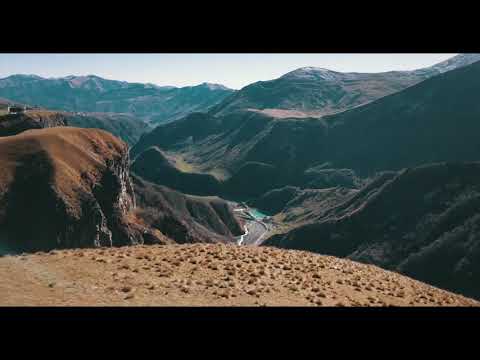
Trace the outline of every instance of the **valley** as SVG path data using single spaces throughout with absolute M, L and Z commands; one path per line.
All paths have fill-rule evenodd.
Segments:
M 34 75 L 12 75 L 0 80 L 0 123 L 0 272 L 6 275 L 0 280 L 0 305 L 289 306 L 480 306 L 480 251 L 480 54 L 461 54 L 432 66 L 415 70 L 372 73 L 339 72 L 317 67 L 301 67 L 272 80 L 255 82 L 237 90 L 211 83 L 182 87 L 162 86 L 104 79 L 95 75 L 46 78 Z M 23 111 L 8 111 L 11 105 L 23 106 Z
M 239 237 L 237 237 L 237 245 L 260 245 L 263 239 L 269 231 L 273 229 L 274 227 L 268 216 L 253 208 L 251 208 L 244 204 L 239 204 L 233 203 L 235 214 L 244 221 L 244 228 L 245 232 Z

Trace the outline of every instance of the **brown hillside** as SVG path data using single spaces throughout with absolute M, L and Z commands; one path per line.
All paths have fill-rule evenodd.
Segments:
M 126 144 L 109 133 L 100 130 L 61 127 L 38 130 L 29 130 L 15 136 L 0 138 L 0 162 L 2 169 L 0 176 L 0 252 L 43 250 L 54 248 L 126 244 L 134 242 L 130 235 L 123 232 L 123 217 L 133 208 L 133 192 L 128 175 L 128 149 Z
M 80 250 L 67 250 L 21 256 L 6 256 L 0 258 L 0 305 L 56 305 L 102 306 L 106 305 L 203 306 L 389 306 L 479 306 L 476 301 L 441 290 L 392 272 L 386 271 L 371 265 L 365 265 L 347 260 L 305 252 L 262 247 L 196 244 L 192 245 L 142 246 Z

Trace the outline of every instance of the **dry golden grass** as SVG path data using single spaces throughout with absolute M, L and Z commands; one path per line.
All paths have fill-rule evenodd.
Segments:
M 49 129 L 29 130 L 15 136 L 0 138 L 0 161 L 2 168 L 0 175 L 0 195 L 7 190 L 14 177 L 15 170 L 19 162 L 25 157 L 43 152 L 48 156 L 49 165 L 54 169 L 54 183 L 56 187 L 66 200 L 75 198 L 75 193 L 83 187 L 88 188 L 96 178 L 97 174 L 105 168 L 107 160 L 118 159 L 127 152 L 127 145 L 122 141 L 106 131 L 95 129 L 84 129 L 69 127 L 58 127 Z M 70 203 L 74 208 L 80 204 Z
M 190 245 L 139 246 L 114 248 L 64 250 L 20 256 L 7 256 L 0 259 L 0 305 L 88 305 L 118 305 L 179 306 L 479 306 L 476 301 L 444 291 L 389 271 L 373 266 L 361 264 L 342 259 L 305 252 L 264 247 L 196 244 Z
M 192 164 L 186 161 L 181 155 L 177 154 L 170 153 L 166 154 L 166 155 L 169 161 L 179 170 L 183 172 L 198 172 L 198 169 Z
M 187 159 L 186 155 L 165 151 L 163 152 L 171 164 L 177 169 L 183 172 L 188 173 L 202 173 L 211 175 L 220 181 L 227 179 L 230 175 L 228 171 L 220 168 L 209 169 L 194 163 L 191 159 Z

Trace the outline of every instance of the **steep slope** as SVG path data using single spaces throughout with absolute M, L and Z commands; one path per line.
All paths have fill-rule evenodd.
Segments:
M 478 96 L 480 88 L 480 61 L 471 65 L 436 76 L 410 88 L 359 108 L 324 118 L 329 127 L 329 135 L 324 145 L 328 150 L 324 156 L 336 167 L 344 167 L 354 169 L 361 173 L 366 174 L 385 169 L 396 170 L 425 163 L 443 161 L 474 161 L 480 158 L 480 149 L 477 134 L 480 129 L 480 124 L 477 120 L 480 113 L 480 104 Z
M 137 142 L 142 134 L 151 129 L 144 121 L 130 114 L 110 113 L 97 113 L 52 111 L 47 109 L 37 108 L 28 105 L 29 110 L 22 114 L 7 114 L 7 107 L 15 102 L 10 100 L 0 98 L 0 136 L 7 136 L 17 134 L 28 129 L 33 129 L 60 126 L 72 126 L 84 128 L 95 128 L 105 130 L 119 137 L 131 146 Z M 23 107 L 25 104 L 14 104 Z
M 312 116 L 317 116 L 334 113 L 364 104 L 403 89 L 424 79 L 424 77 L 413 72 L 395 72 L 366 74 L 360 73 L 342 73 L 320 68 L 310 67 L 305 67 L 290 72 L 275 80 L 257 82 L 243 88 L 212 109 L 212 114 L 221 115 L 243 109 L 270 110 L 274 109 L 286 111 L 276 113 L 290 115 L 296 113 L 291 110 L 297 111 L 298 115 L 305 114 Z
M 164 186 L 158 186 L 147 182 L 136 176 L 132 176 L 137 203 L 136 217 L 149 227 L 160 231 L 177 243 L 213 242 L 234 243 L 235 237 L 243 234 L 243 227 L 236 218 L 230 205 L 218 197 L 205 197 L 186 195 L 170 189 Z
M 136 158 L 131 167 L 132 171 L 148 181 L 174 188 L 182 192 L 195 195 L 214 195 L 221 193 L 221 184 L 216 178 L 208 174 L 201 174 L 186 172 L 180 170 L 172 164 L 162 151 L 155 147 L 152 147 L 143 152 Z
M 327 128 L 323 121 L 311 118 L 300 119 L 296 118 L 277 119 L 265 114 L 246 111 L 234 113 L 221 117 L 216 117 L 205 114 L 194 114 L 170 124 L 158 127 L 150 133 L 143 135 L 131 151 L 134 158 L 152 146 L 178 154 L 187 163 L 200 172 L 209 173 L 221 173 L 230 184 L 228 187 L 231 192 L 244 192 L 251 189 L 250 195 L 260 193 L 267 190 L 270 185 L 278 187 L 296 180 L 317 155 L 312 150 L 321 138 L 325 137 Z M 148 165 L 152 169 L 159 165 L 153 162 Z M 247 180 L 251 188 L 246 189 L 244 185 Z M 275 179 L 275 184 L 271 183 Z
M 329 134 L 328 124 L 323 119 L 309 118 L 275 118 L 263 113 L 244 111 L 220 117 L 214 117 L 207 114 L 194 114 L 170 124 L 158 127 L 150 133 L 143 135 L 131 151 L 133 157 L 146 158 L 140 154 L 147 152 L 153 146 L 177 155 L 198 173 L 211 174 L 221 174 L 222 192 L 250 198 L 257 196 L 271 189 L 292 185 L 311 188 L 340 185 L 356 188 L 363 182 L 351 169 L 334 169 L 322 156 L 327 150 L 323 144 Z M 160 168 L 160 162 L 150 157 L 144 168 L 150 172 L 154 172 L 156 168 Z M 177 181 L 170 184 L 162 183 L 182 191 L 187 191 L 179 186 Z
M 195 244 L 197 245 L 137 246 L 107 249 L 65 250 L 21 256 L 10 256 L 0 257 L 0 306 L 38 305 L 57 306 L 126 306 L 130 305 L 165 306 L 479 306 L 478 302 L 376 267 L 341 259 L 304 252 L 255 247 Z
M 0 176 L 0 252 L 32 251 L 59 248 L 123 245 L 144 242 L 143 235 L 145 231 L 129 221 L 129 214 L 134 206 L 134 196 L 128 173 L 129 158 L 127 145 L 109 133 L 99 130 L 58 127 L 38 130 L 29 130 L 15 136 L 0 138 L 0 162 L 2 170 Z
M 274 215 L 275 220 L 286 225 L 288 229 L 296 227 L 322 219 L 325 213 L 331 208 L 337 205 L 360 190 L 356 190 L 340 187 L 333 187 L 318 189 L 301 189 L 297 187 L 288 186 L 283 188 L 271 190 L 261 196 L 250 201 L 250 204 L 254 207 Z
M 463 54 L 460 54 L 432 66 L 414 71 L 418 73 L 423 73 L 423 75 L 428 72 L 427 76 L 431 76 L 435 75 L 460 68 L 474 63 L 480 61 L 480 54 L 474 53 L 467 53 Z
M 374 264 L 401 272 L 414 278 L 473 297 L 480 298 L 478 283 L 480 279 L 480 216 L 478 212 L 480 195 L 480 163 L 441 163 L 403 170 L 393 177 L 391 173 L 380 177 L 357 192 L 352 193 L 332 204 L 325 204 L 320 200 L 310 206 L 324 211 L 317 211 L 316 216 L 304 225 L 282 234 L 271 237 L 264 244 L 288 248 L 311 250 L 319 253 L 345 257 L 355 260 Z
M 0 137 L 15 135 L 30 129 L 38 129 L 62 126 L 67 126 L 68 123 L 66 117 L 61 113 L 43 110 L 30 110 L 25 113 L 0 115 Z
M 172 124 L 158 127 L 150 133 L 143 136 L 131 152 L 136 155 L 151 146 L 177 153 L 187 162 L 204 172 L 221 172 L 233 177 L 248 163 L 259 163 L 272 167 L 268 178 L 271 182 L 270 189 L 278 188 L 288 185 L 307 187 L 344 186 L 349 182 L 354 189 L 362 182 L 358 177 L 374 176 L 377 171 L 394 170 L 438 161 L 474 161 L 480 158 L 480 146 L 476 135 L 480 130 L 480 124 L 477 120 L 480 112 L 480 103 L 477 95 L 480 91 L 480 61 L 470 65 L 435 76 L 407 89 L 345 112 L 320 118 L 281 118 L 253 111 L 240 111 L 221 116 L 213 116 L 209 114 L 194 114 Z M 253 180 L 249 184 L 251 192 L 260 193 L 269 189 Z M 334 177 L 327 175 L 332 171 L 336 172 Z M 243 191 L 240 185 L 236 190 Z
M 13 75 L 0 80 L 0 96 L 24 103 L 32 104 L 50 109 L 79 112 L 102 112 L 127 113 L 152 123 L 168 122 L 184 116 L 191 112 L 198 111 L 205 111 L 222 100 L 234 91 L 220 85 L 206 83 L 196 86 L 178 88 L 169 86 L 161 87 L 150 84 L 129 83 L 121 81 L 107 80 L 93 75 L 87 76 L 70 76 L 62 78 L 51 78 L 47 79 L 32 75 Z

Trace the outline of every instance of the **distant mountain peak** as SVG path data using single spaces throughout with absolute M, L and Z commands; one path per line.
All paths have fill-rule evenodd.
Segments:
M 210 90 L 231 90 L 231 89 L 221 84 L 211 83 L 205 82 L 198 85 L 201 87 L 207 88 Z
M 296 71 L 305 72 L 325 73 L 332 72 L 331 70 L 325 68 L 310 66 L 306 66 L 308 67 L 303 67 L 296 70 Z
M 45 79 L 37 75 L 33 74 L 14 74 L 3 78 L 6 79 L 13 79 L 30 80 L 40 80 Z
M 436 70 L 443 73 L 452 70 L 472 64 L 475 62 L 480 61 L 480 53 L 462 53 L 464 54 L 459 54 L 444 61 L 439 63 L 432 66 L 431 69 Z
M 308 66 L 310 67 L 305 67 L 299 68 L 288 73 L 287 73 L 281 77 L 286 79 L 291 78 L 295 78 L 309 80 L 336 80 L 340 74 L 340 73 L 330 70 L 324 68 L 316 67 Z

